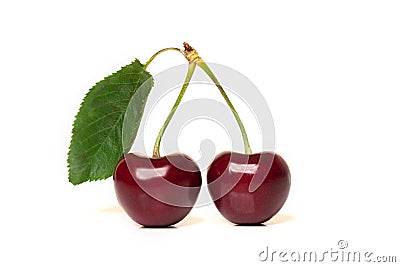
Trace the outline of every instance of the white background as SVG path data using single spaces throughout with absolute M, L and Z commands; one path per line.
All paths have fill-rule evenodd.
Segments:
M 149 266 L 153 265 L 176 266 L 264 266 L 271 263 L 258 261 L 258 254 L 267 246 L 274 250 L 303 251 L 308 250 L 323 251 L 337 248 L 336 243 L 341 239 L 348 241 L 350 251 L 372 251 L 377 255 L 396 255 L 399 236 L 398 202 L 400 133 L 399 121 L 400 59 L 400 3 L 396 1 L 278 1 L 271 2 L 195 1 L 47 1 L 2 1 L 0 5 L 1 150 L 0 219 L 0 266 Z M 277 140 L 276 149 L 288 162 L 292 173 L 292 186 L 289 199 L 280 213 L 263 227 L 237 227 L 225 222 L 213 206 L 195 209 L 174 229 L 143 229 L 131 221 L 118 207 L 111 180 L 74 186 L 68 183 L 66 161 L 72 122 L 84 95 L 96 82 L 137 57 L 143 62 L 159 49 L 171 46 L 181 46 L 182 40 L 191 43 L 205 60 L 230 66 L 249 77 L 261 90 L 274 116 Z M 172 65 L 185 63 L 183 58 L 172 52 L 159 57 L 148 69 L 154 74 Z M 179 141 L 183 152 L 202 141 L 193 136 Z M 162 119 L 153 123 L 160 126 Z

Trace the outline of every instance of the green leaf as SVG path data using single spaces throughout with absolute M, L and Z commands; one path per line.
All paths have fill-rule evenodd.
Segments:
M 91 88 L 83 100 L 79 111 L 75 119 L 72 132 L 72 137 L 68 155 L 69 181 L 75 185 L 88 181 L 101 180 L 112 176 L 116 164 L 126 151 L 129 150 L 136 136 L 147 98 L 153 85 L 153 77 L 145 70 L 143 65 L 136 59 L 135 61 L 101 81 Z

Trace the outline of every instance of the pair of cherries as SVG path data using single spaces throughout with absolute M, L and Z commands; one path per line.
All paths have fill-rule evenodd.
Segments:
M 152 158 L 130 153 L 122 158 L 116 166 L 113 178 L 117 198 L 121 206 L 134 221 L 146 227 L 164 227 L 176 224 L 187 216 L 197 200 L 202 184 L 201 172 L 196 163 L 189 157 L 183 154 L 174 154 L 163 157 Z M 281 156 L 272 152 L 265 152 L 254 154 L 244 154 L 233 152 L 223 152 L 217 156 L 208 168 L 207 177 L 207 187 L 214 203 L 221 214 L 232 223 L 240 225 L 256 225 L 265 222 L 274 216 L 281 208 L 287 199 L 290 187 L 290 172 L 288 166 Z
M 163 227 L 173 225 L 185 218 L 193 207 L 198 197 L 202 183 L 201 172 L 196 163 L 189 157 L 183 154 L 175 154 L 164 157 L 159 156 L 160 141 L 167 126 L 172 118 L 184 95 L 196 67 L 201 68 L 215 84 L 231 110 L 237 122 L 242 134 L 246 155 L 234 152 L 224 152 L 218 155 L 209 166 L 207 177 L 207 186 L 210 194 L 217 208 L 224 217 L 233 223 L 243 225 L 251 225 L 263 223 L 275 215 L 282 207 L 288 196 L 290 185 L 290 173 L 286 162 L 278 155 L 272 152 L 265 152 L 252 154 L 245 129 L 238 114 L 218 80 L 206 63 L 188 43 L 184 43 L 184 52 L 177 48 L 168 48 L 161 50 L 152 56 L 145 65 L 146 67 L 158 54 L 171 50 L 179 51 L 189 62 L 186 78 L 178 97 L 157 137 L 152 158 L 131 153 L 124 156 L 116 165 L 113 178 L 117 197 L 120 204 L 130 217 L 139 224 L 150 227 Z

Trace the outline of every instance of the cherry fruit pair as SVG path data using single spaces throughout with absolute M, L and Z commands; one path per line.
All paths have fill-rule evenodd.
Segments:
M 135 154 L 126 154 L 117 164 L 113 175 L 116 194 L 119 202 L 122 207 L 132 219 L 143 226 L 154 227 L 163 227 L 173 225 L 185 218 L 195 204 L 199 194 L 202 183 L 201 172 L 196 163 L 189 156 L 182 154 L 175 154 L 160 158 L 159 149 L 162 135 L 180 103 L 192 76 L 196 65 L 205 71 L 218 88 L 234 115 L 241 131 L 246 152 L 242 154 L 234 152 L 223 152 L 216 157 L 209 167 L 207 175 L 207 187 L 216 207 L 225 218 L 233 223 L 243 225 L 255 225 L 265 222 L 274 216 L 281 208 L 287 199 L 290 187 L 290 174 L 288 166 L 281 156 L 272 152 L 265 152 L 252 154 L 243 123 L 224 90 L 211 70 L 190 45 L 184 43 L 185 49 L 183 53 L 189 62 L 188 72 L 180 94 L 158 135 L 151 158 Z
M 177 48 L 166 48 L 156 52 L 144 65 L 137 59 L 94 85 L 85 96 L 74 122 L 68 156 L 69 181 L 75 185 L 90 181 L 102 180 L 113 176 L 116 194 L 120 204 L 133 220 L 144 226 L 153 227 L 160 227 L 172 225 L 182 220 L 190 211 L 195 204 L 201 188 L 202 180 L 200 169 L 191 158 L 183 154 L 177 154 L 161 157 L 159 152 L 162 137 L 169 123 L 173 117 L 188 87 L 196 67 L 202 69 L 217 87 L 236 120 L 242 136 L 245 153 L 225 152 L 218 155 L 210 165 L 207 174 L 207 184 L 208 190 L 217 208 L 224 217 L 235 224 L 257 224 L 265 222 L 278 212 L 287 198 L 290 186 L 290 174 L 287 164 L 280 156 L 272 152 L 252 153 L 245 128 L 238 114 L 225 91 L 207 64 L 189 44 L 184 43 L 184 50 Z M 132 146 L 137 133 L 147 99 L 153 85 L 153 76 L 146 70 L 150 63 L 160 54 L 167 51 L 177 51 L 189 61 L 186 77 L 178 97 L 159 132 L 155 143 L 152 157 L 127 153 Z M 123 133 L 124 118 L 127 118 L 128 128 Z M 139 100 L 130 106 L 130 101 L 134 96 Z
M 174 154 L 169 156 L 157 158 L 150 158 L 133 154 L 127 154 L 116 166 L 114 176 L 115 191 L 120 205 L 132 219 L 143 226 L 154 227 L 163 227 L 175 224 L 185 218 L 196 202 L 202 183 L 200 170 L 194 161 L 184 154 Z M 255 225 L 265 222 L 274 216 L 282 207 L 288 196 L 290 185 L 290 174 L 288 166 L 281 156 L 270 152 L 266 152 L 248 155 L 232 152 L 224 152 L 217 156 L 209 167 L 207 175 L 207 183 L 209 192 L 218 210 L 225 218 L 233 223 L 243 225 Z

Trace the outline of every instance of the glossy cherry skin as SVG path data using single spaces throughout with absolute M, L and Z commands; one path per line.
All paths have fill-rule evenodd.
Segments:
M 234 152 L 223 152 L 216 157 L 208 169 L 207 178 L 208 190 L 219 212 L 228 220 L 233 223 L 241 225 L 248 225 L 259 224 L 265 222 L 274 216 L 281 208 L 284 204 L 288 196 L 291 182 L 290 172 L 288 166 L 282 157 L 272 152 L 264 152 L 256 154 L 246 155 Z
M 147 227 L 165 227 L 175 224 L 185 218 L 192 208 L 197 200 L 202 182 L 200 170 L 194 161 L 187 156 L 182 154 L 175 154 L 159 158 L 150 158 L 130 153 L 124 156 L 118 163 L 115 168 L 113 179 L 117 198 L 120 204 L 127 214 L 136 222 Z

